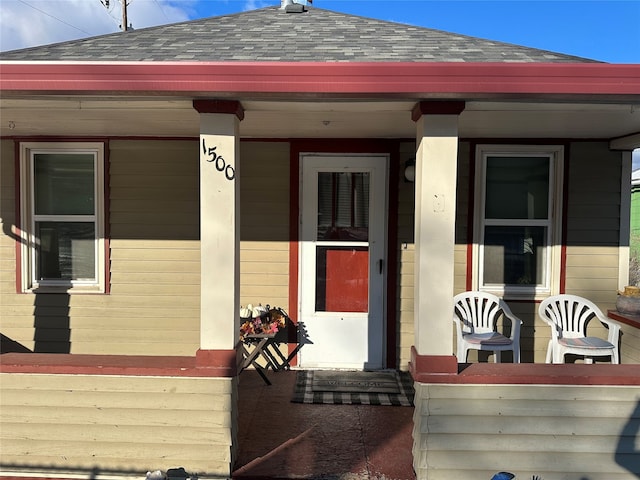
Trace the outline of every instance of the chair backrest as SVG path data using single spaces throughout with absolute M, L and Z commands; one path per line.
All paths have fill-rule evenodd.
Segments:
M 504 306 L 499 297 L 489 293 L 476 291 L 470 291 L 458 294 L 454 298 L 454 313 L 461 320 L 463 331 L 478 333 L 485 333 L 495 331 L 496 323 L 498 319 L 502 314 Z
M 574 338 L 586 336 L 586 331 L 587 325 L 592 318 L 602 314 L 599 308 L 589 300 L 578 296 L 567 294 L 562 294 L 549 297 L 541 302 L 538 311 L 540 318 L 550 325 L 555 335 L 559 337 Z

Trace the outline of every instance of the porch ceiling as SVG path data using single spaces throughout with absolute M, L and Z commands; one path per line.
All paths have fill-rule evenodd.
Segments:
M 197 137 L 199 133 L 199 114 L 193 109 L 191 99 L 100 99 L 85 97 L 41 97 L 36 99 L 0 98 L 0 136 L 61 136 L 68 137 L 101 136 Z M 415 126 L 410 113 L 416 101 L 343 101 L 285 102 L 250 100 L 241 102 L 245 110 L 245 117 L 239 126 L 242 138 L 415 138 Z M 545 103 L 470 101 L 460 116 L 460 136 L 464 138 L 615 138 L 640 132 L 640 105 L 620 104 Z

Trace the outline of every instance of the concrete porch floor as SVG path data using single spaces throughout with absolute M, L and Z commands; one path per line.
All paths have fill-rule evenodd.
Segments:
M 324 480 L 415 480 L 412 464 L 412 420 L 414 408 L 409 407 L 355 405 L 310 405 L 291 402 L 296 376 L 296 371 L 267 372 L 272 386 L 266 385 L 256 371 L 248 370 L 239 376 L 239 422 L 237 458 L 232 479 L 243 480 L 293 479 Z

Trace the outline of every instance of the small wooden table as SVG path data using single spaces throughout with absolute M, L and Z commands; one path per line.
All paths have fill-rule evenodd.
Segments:
M 286 358 L 279 348 L 281 341 L 276 338 L 278 334 L 254 334 L 245 336 L 240 346 L 243 360 L 240 365 L 239 372 L 240 373 L 252 365 L 266 383 L 271 386 L 271 383 L 264 372 L 270 367 L 274 372 L 286 369 L 290 369 L 290 363 L 297 352 L 297 348 Z M 263 359 L 265 363 L 264 366 L 259 363 L 257 359 Z M 254 347 L 251 351 L 249 347 Z

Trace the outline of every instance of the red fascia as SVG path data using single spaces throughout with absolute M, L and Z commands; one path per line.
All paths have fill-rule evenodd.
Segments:
M 456 63 L 388 63 L 248 62 L 40 62 L 36 63 L 16 62 L 0 62 L 0 91 L 9 92 L 58 93 L 193 93 L 246 94 L 250 93 L 315 94 L 435 94 L 557 94 L 609 95 L 640 95 L 640 65 L 624 64 Z

